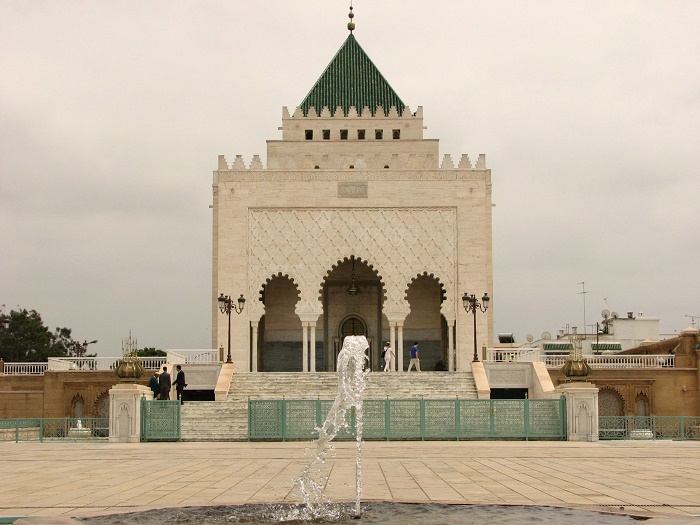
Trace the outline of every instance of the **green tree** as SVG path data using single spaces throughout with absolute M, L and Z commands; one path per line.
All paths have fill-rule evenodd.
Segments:
M 161 350 L 154 347 L 145 347 L 145 348 L 137 350 L 137 356 L 142 357 L 163 357 L 168 356 L 166 352 Z
M 8 314 L 0 314 L 0 357 L 6 362 L 38 362 L 47 361 L 49 357 L 64 357 L 74 355 L 75 348 L 81 344 L 72 339 L 70 328 L 56 328 L 55 332 L 51 332 L 44 324 L 39 313 L 34 310 L 22 309 L 18 311 L 13 310 Z

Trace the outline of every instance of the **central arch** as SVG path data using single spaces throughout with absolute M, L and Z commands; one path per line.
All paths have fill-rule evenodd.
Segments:
M 379 364 L 378 350 L 382 336 L 383 322 L 382 313 L 384 298 L 384 288 L 382 280 L 377 271 L 365 260 L 355 255 L 351 255 L 339 261 L 326 274 L 321 287 L 321 297 L 323 308 L 323 314 L 319 324 L 323 326 L 324 341 L 323 348 L 324 363 L 317 370 L 335 371 L 337 355 L 341 348 L 343 338 L 348 335 L 365 335 L 370 346 L 369 351 L 370 366 L 376 370 Z

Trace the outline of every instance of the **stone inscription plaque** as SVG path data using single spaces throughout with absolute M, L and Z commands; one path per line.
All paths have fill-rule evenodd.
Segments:
M 343 198 L 368 198 L 368 186 L 367 182 L 338 182 L 338 197 Z

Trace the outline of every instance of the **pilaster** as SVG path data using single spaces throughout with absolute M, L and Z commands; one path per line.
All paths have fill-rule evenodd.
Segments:
M 558 386 L 557 390 L 563 394 L 566 399 L 567 421 L 567 439 L 570 441 L 578 441 L 597 442 L 599 438 L 598 411 L 598 395 L 599 389 L 591 383 L 587 382 L 570 382 Z
M 141 399 L 153 400 L 153 392 L 146 386 L 134 383 L 121 383 L 116 385 L 109 390 L 110 402 L 109 442 L 125 442 L 134 443 L 140 441 L 140 421 Z

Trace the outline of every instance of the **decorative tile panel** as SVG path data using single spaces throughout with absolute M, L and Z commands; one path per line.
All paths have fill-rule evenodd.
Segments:
M 457 262 L 457 242 L 456 209 L 452 207 L 437 208 L 274 208 L 250 208 L 249 213 L 249 258 L 248 273 L 249 295 L 254 298 L 268 278 L 279 273 L 289 276 L 299 288 L 300 300 L 296 307 L 296 313 L 322 313 L 320 292 L 324 278 L 337 264 L 353 255 L 360 260 L 365 261 L 377 271 L 385 289 L 384 311 L 409 313 L 405 297 L 407 288 L 415 277 L 426 274 L 435 276 L 445 288 L 447 300 L 441 306 L 442 314 L 454 318 L 456 296 L 455 285 Z M 262 315 L 264 307 L 259 301 L 251 301 L 251 313 Z

